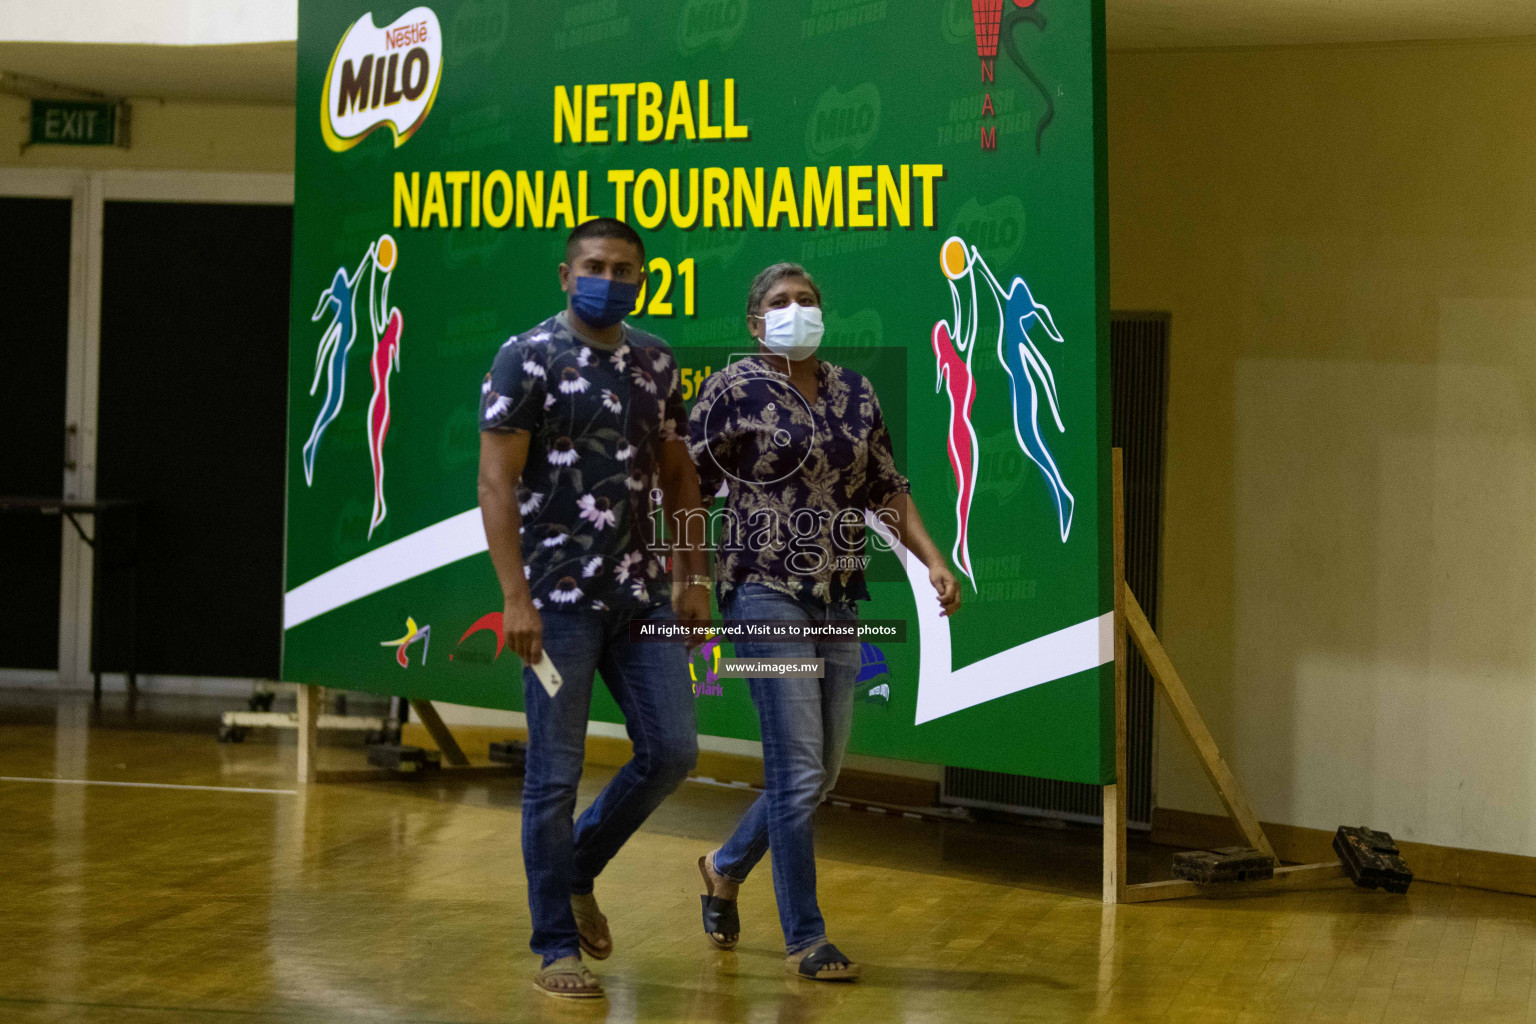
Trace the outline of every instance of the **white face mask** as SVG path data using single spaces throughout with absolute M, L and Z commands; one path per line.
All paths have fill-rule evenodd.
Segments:
M 762 318 L 765 323 L 763 343 L 772 353 L 796 362 L 808 358 L 817 350 L 824 334 L 822 312 L 819 307 L 793 304 L 787 306 L 771 309 Z

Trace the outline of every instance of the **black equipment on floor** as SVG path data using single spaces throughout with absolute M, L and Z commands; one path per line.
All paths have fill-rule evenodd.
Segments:
M 1341 826 L 1335 835 L 1332 845 L 1347 873 L 1358 887 L 1371 889 L 1382 888 L 1391 893 L 1405 893 L 1413 879 L 1413 875 L 1400 854 L 1395 842 L 1389 834 L 1364 827 Z
M 1213 884 L 1268 879 L 1274 877 L 1274 859 L 1257 850 L 1246 847 L 1224 847 L 1211 850 L 1188 851 L 1176 853 L 1173 858 L 1173 872 L 1175 877 L 1203 884 Z
M 441 768 L 440 756 L 436 752 L 413 746 L 393 744 L 375 744 L 367 747 L 367 760 L 370 765 L 403 774 L 418 774 L 429 771 L 435 771 Z
M 524 774 L 526 767 L 527 744 L 521 741 L 509 740 L 498 742 L 490 742 L 488 750 L 488 758 L 491 762 L 508 765 L 518 774 Z

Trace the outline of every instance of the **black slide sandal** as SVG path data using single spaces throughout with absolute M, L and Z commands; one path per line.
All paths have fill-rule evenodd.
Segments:
M 853 981 L 859 978 L 862 969 L 840 952 L 835 946 L 829 942 L 816 947 L 796 961 L 792 959 L 786 960 L 786 971 L 808 980 L 825 981 Z M 841 969 L 833 969 L 833 965 L 841 965 Z
M 729 951 L 735 948 L 739 941 L 740 926 L 736 900 L 714 896 L 714 883 L 706 856 L 699 858 L 698 864 L 707 892 L 701 895 L 703 925 L 707 938 L 716 948 Z M 716 933 L 734 937 L 724 941 L 716 939 Z

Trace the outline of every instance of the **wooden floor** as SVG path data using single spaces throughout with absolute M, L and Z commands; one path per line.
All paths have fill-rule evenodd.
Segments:
M 1367 1021 L 1484 1022 L 1536 1020 L 1536 899 L 1418 884 L 1406 898 L 1346 890 L 1223 901 L 1191 901 L 1108 909 L 1096 902 L 1097 848 L 1085 832 L 914 820 L 825 807 L 818 818 L 822 904 L 835 942 L 866 965 L 865 980 L 853 986 L 818 985 L 785 977 L 767 863 L 742 892 L 743 942 L 736 953 L 716 953 L 701 936 L 694 860 L 729 830 L 751 793 L 686 783 L 598 880 L 598 896 L 611 920 L 617 953 L 596 967 L 610 995 L 596 1006 L 559 1003 L 533 991 L 519 840 L 519 788 L 515 781 L 322 786 L 305 793 L 236 790 L 292 790 L 293 746 L 269 741 L 219 746 L 208 727 L 188 732 L 150 710 L 135 723 L 95 723 L 81 702 L 26 709 L 0 704 L 0 776 L 225 787 L 199 790 L 0 781 L 0 1022 L 406 1022 L 617 1021 L 778 1022 L 1161 1021 L 1194 1022 Z M 1132 871 L 1153 869 L 1167 851 L 1140 851 Z M 356 749 L 323 751 L 332 760 L 359 758 Z M 594 772 L 583 792 L 589 799 L 605 776 Z

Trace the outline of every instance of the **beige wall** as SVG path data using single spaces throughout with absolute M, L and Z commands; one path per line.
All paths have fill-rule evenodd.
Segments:
M 35 0 L 0 0 L 0 20 L 6 40 L 122 44 L 191 45 L 235 44 L 295 40 L 297 28 L 297 0 L 79 0 L 63 3 L 46 3 Z
M 1319 828 L 1365 823 L 1415 841 L 1536 856 L 1536 431 L 1536 42 L 1112 54 L 1109 83 L 1113 306 L 1171 311 L 1173 320 L 1162 635 L 1263 819 Z M 1157 801 L 1168 808 L 1220 812 L 1181 735 L 1162 717 Z
M 291 107 L 208 103 L 138 99 L 132 101 L 131 148 L 39 146 L 20 151 L 28 136 L 29 101 L 20 97 L 0 94 L 0 166 L 105 169 L 152 169 L 293 172 L 295 114 Z

